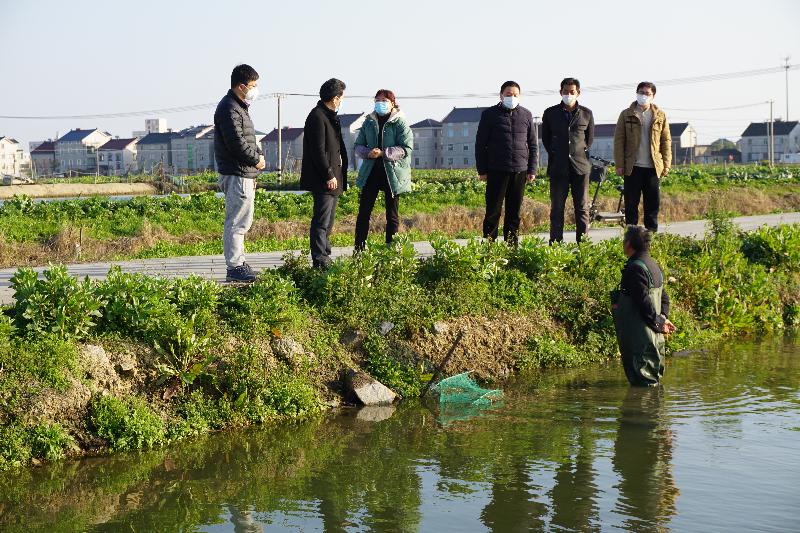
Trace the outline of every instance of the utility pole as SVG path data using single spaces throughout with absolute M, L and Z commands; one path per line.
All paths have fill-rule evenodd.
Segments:
M 774 129 L 773 108 L 774 100 L 769 100 L 768 102 L 770 106 L 770 113 L 768 135 L 768 144 L 769 164 L 771 168 L 774 163 Z
M 277 121 L 278 125 L 277 140 L 277 171 L 278 175 L 277 180 L 278 185 L 282 185 L 282 135 L 281 112 L 281 108 L 282 94 L 278 93 L 277 96 Z
M 785 83 L 786 110 L 786 114 L 784 120 L 788 122 L 789 120 L 789 87 L 788 76 L 790 67 L 789 62 L 791 56 L 784 57 Z

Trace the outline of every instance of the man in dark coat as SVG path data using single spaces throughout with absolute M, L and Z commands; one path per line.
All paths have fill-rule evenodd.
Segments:
M 245 261 L 244 252 L 244 239 L 252 224 L 257 175 L 265 168 L 265 161 L 255 135 L 255 131 L 248 109 L 258 96 L 258 73 L 249 65 L 241 64 L 234 68 L 231 75 L 231 88 L 219 103 L 214 114 L 214 146 L 220 186 L 225 195 L 225 218 L 223 238 L 223 246 L 227 269 L 226 280 L 230 282 L 254 282 L 257 276 Z
M 312 261 L 315 268 L 326 269 L 331 263 L 331 249 L 329 237 L 333 227 L 338 198 L 347 187 L 347 173 L 348 164 L 347 153 L 341 131 L 341 126 L 337 113 L 343 99 L 345 84 L 340 80 L 333 78 L 324 83 L 320 89 L 320 100 L 307 117 L 304 128 L 303 156 L 300 183 L 302 187 L 312 193 L 314 201 L 313 214 L 310 227 L 310 248 Z
M 564 212 L 567 195 L 571 190 L 576 222 L 576 241 L 580 242 L 582 236 L 587 233 L 589 222 L 589 209 L 588 190 L 591 168 L 588 153 L 593 141 L 594 121 L 591 110 L 579 104 L 577 100 L 580 94 L 580 81 L 574 78 L 565 78 L 561 83 L 560 91 L 562 102 L 545 110 L 543 114 L 542 129 L 542 142 L 548 154 L 548 174 L 550 181 L 550 243 L 563 241 Z
M 486 211 L 483 223 L 483 236 L 491 240 L 497 239 L 500 215 L 505 199 L 505 213 L 503 231 L 505 241 L 513 246 L 518 243 L 520 216 L 525 184 L 533 181 L 538 167 L 538 142 L 536 129 L 531 112 L 519 105 L 520 87 L 515 81 L 508 81 L 502 84 L 500 95 L 501 102 L 483 111 L 477 130 L 475 149 L 476 166 L 480 179 L 486 182 Z

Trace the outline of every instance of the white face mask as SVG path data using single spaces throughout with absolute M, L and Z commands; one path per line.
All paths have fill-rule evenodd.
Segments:
M 566 105 L 571 107 L 577 100 L 577 95 L 568 94 L 566 95 L 562 95 L 562 102 Z
M 502 102 L 505 107 L 509 109 L 514 109 L 518 106 L 519 102 L 519 97 L 515 96 L 504 96 Z
M 257 99 L 259 95 L 259 91 L 258 87 L 254 87 L 250 89 L 249 89 L 245 96 L 245 99 L 248 103 L 252 103 Z
M 652 97 L 649 96 L 644 94 L 638 93 L 637 92 L 636 98 L 637 102 L 640 106 L 644 106 L 652 102 Z

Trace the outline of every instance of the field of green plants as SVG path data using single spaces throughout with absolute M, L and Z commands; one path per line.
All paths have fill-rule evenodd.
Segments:
M 59 261 L 120 259 L 212 254 L 221 253 L 221 235 L 224 218 L 224 201 L 210 190 L 189 196 L 139 197 L 121 201 L 100 197 L 58 202 L 38 202 L 26 197 L 17 197 L 0 205 L 0 249 L 4 248 L 5 260 L 1 266 L 18 266 L 26 264 L 47 264 L 47 257 L 58 242 L 73 241 L 84 244 L 84 257 L 55 257 Z M 725 209 L 738 215 L 735 199 L 725 203 L 724 191 L 757 191 L 765 197 L 764 205 L 755 207 L 765 212 L 800 208 L 800 168 L 786 167 L 772 169 L 760 166 L 736 166 L 732 167 L 683 167 L 675 169 L 661 184 L 664 195 L 674 195 L 673 207 L 677 217 L 698 218 L 693 199 L 718 192 Z M 462 219 L 450 220 L 446 214 L 451 209 L 479 210 L 483 208 L 485 185 L 474 178 L 472 170 L 414 170 L 414 191 L 404 196 L 399 204 L 402 219 L 426 214 L 440 219 L 419 227 L 411 224 L 408 230 L 411 239 L 428 239 L 435 233 L 431 228 L 450 237 L 467 238 L 478 234 L 477 222 L 466 228 Z M 259 188 L 257 192 L 255 219 L 261 225 L 280 222 L 295 222 L 299 225 L 280 234 L 267 228 L 248 237 L 248 251 L 271 251 L 303 248 L 308 228 L 302 227 L 311 218 L 312 200 L 309 195 L 277 194 Z M 341 221 L 354 216 L 358 208 L 358 192 L 354 187 L 341 197 L 336 218 Z M 544 177 L 527 188 L 526 196 L 544 207 L 548 204 L 549 184 Z M 334 245 L 352 245 L 352 229 L 334 234 Z M 603 198 L 617 198 L 612 186 L 622 181 L 614 175 L 603 189 Z M 14 263 L 12 259 L 29 255 L 25 246 L 38 249 L 31 262 Z M 194 176 L 196 180 L 216 183 L 215 175 Z M 526 227 L 525 231 L 547 230 L 544 219 L 541 226 Z M 86 245 L 94 242 L 94 250 Z M 263 180 L 275 178 L 267 175 Z
M 529 239 L 516 248 L 474 241 L 462 248 L 441 237 L 433 241 L 436 252 L 429 260 L 416 260 L 411 244 L 403 238 L 390 247 L 376 246 L 353 258 L 339 259 L 325 273 L 309 267 L 304 259 L 289 257 L 281 270 L 263 272 L 255 284 L 245 287 L 223 287 L 196 277 L 170 280 L 112 271 L 105 281 L 78 281 L 54 266 L 40 280 L 31 269 L 19 269 L 13 280 L 16 303 L 0 315 L 0 469 L 30 464 L 32 460 L 55 460 L 79 450 L 121 450 L 147 448 L 222 428 L 264 423 L 275 419 L 311 416 L 322 411 L 343 368 L 358 365 L 408 399 L 417 395 L 433 365 L 429 354 L 410 356 L 396 347 L 431 330 L 434 321 L 476 316 L 492 319 L 509 314 L 537 318 L 539 326 L 516 356 L 511 371 L 528 372 L 550 367 L 574 366 L 609 360 L 617 353 L 607 293 L 617 284 L 624 259 L 619 241 L 551 246 Z M 704 240 L 658 234 L 651 252 L 664 268 L 677 331 L 667 345 L 673 351 L 741 335 L 779 333 L 800 324 L 800 225 L 740 234 L 726 218 L 715 217 Z M 103 345 L 110 354 L 134 353 L 139 370 L 135 387 L 108 392 L 100 386 L 79 355 L 86 343 Z M 42 403 L 70 395 L 81 383 L 92 391 L 91 400 L 76 413 L 53 408 L 51 416 L 30 417 Z M 342 333 L 356 329 L 366 335 L 357 349 L 338 342 Z M 396 325 L 386 336 L 378 331 L 384 320 Z M 477 355 L 486 347 L 472 346 Z M 286 352 L 285 345 L 301 348 Z

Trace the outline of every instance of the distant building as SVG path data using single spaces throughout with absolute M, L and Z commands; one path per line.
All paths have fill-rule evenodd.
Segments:
M 15 139 L 5 136 L 0 136 L 0 174 L 5 175 L 9 175 L 17 177 L 21 175 L 22 167 L 26 161 L 25 153 L 22 145 Z
M 137 144 L 137 149 L 138 171 L 146 173 L 150 173 L 163 168 L 164 172 L 174 172 L 173 161 L 173 155 L 171 141 L 179 135 L 177 132 L 163 132 L 159 133 L 150 133 L 141 138 Z
M 593 143 L 589 153 L 593 156 L 608 160 L 613 160 L 614 156 L 613 150 L 614 142 L 614 135 L 617 124 L 595 124 Z
M 207 125 L 189 127 L 177 133 L 179 134 L 171 139 L 171 143 L 174 171 L 183 174 L 195 173 L 207 170 L 216 170 L 216 162 L 214 156 L 214 126 Z
M 97 129 L 83 129 L 77 128 L 62 136 L 56 143 L 55 150 L 57 170 L 62 173 L 94 173 L 98 170 L 97 152 L 98 148 L 110 140 L 113 136 Z
M 478 125 L 482 113 L 488 107 L 475 107 L 473 108 L 455 108 L 446 115 L 442 121 L 441 140 L 439 156 L 440 160 L 439 164 L 440 168 L 475 168 L 475 162 L 474 148 Z
M 689 123 L 675 123 L 670 125 L 670 131 L 672 138 L 672 164 L 687 164 L 693 162 L 694 148 L 697 144 L 697 133 Z M 616 123 L 595 124 L 593 145 L 590 150 L 590 155 L 609 160 L 614 160 L 614 136 L 616 128 Z
M 696 145 L 694 148 L 694 155 L 693 162 L 700 164 L 716 164 L 737 163 L 741 163 L 741 153 L 738 149 L 732 148 L 727 148 L 716 150 L 712 150 L 710 145 Z
M 413 133 L 413 139 L 412 168 L 430 169 L 439 168 L 439 165 L 442 123 L 432 119 L 426 119 L 410 126 Z
M 132 137 L 142 138 L 151 133 L 166 133 L 170 131 L 167 127 L 167 121 L 163 118 L 145 119 L 145 128 L 146 129 L 132 132 Z
M 137 154 L 137 138 L 128 138 L 126 139 L 114 139 L 110 140 L 98 149 L 99 165 L 100 173 L 107 175 L 119 175 L 138 171 Z
M 301 165 L 303 154 L 303 148 L 304 128 L 296 128 L 284 127 L 281 131 L 281 156 L 282 167 L 285 172 L 299 172 Z M 266 170 L 274 171 L 278 169 L 278 131 L 277 127 L 261 139 L 261 146 L 264 154 L 266 166 Z
M 37 142 L 35 147 L 31 151 L 31 169 L 33 177 L 46 176 L 52 175 L 56 170 L 56 153 L 54 141 Z
M 691 164 L 694 160 L 695 148 L 697 144 L 697 133 L 691 124 L 685 122 L 683 123 L 670 123 L 670 131 L 672 139 L 672 164 Z
M 738 146 L 742 154 L 742 162 L 755 162 L 769 159 L 769 121 L 759 123 L 752 123 L 746 128 L 738 142 Z M 782 155 L 800 152 L 800 126 L 798 121 L 778 121 L 773 122 L 774 148 L 774 160 L 778 162 L 784 159 Z
M 359 164 L 355 155 L 354 149 L 356 140 L 359 132 L 367 116 L 366 112 L 356 114 L 343 114 L 339 115 L 342 135 L 344 143 L 346 147 L 349 165 L 351 170 L 358 168 Z

